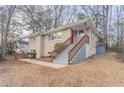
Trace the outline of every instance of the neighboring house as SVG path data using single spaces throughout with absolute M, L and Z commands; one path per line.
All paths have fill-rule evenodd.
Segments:
M 21 53 L 28 53 L 29 52 L 28 48 L 29 50 L 28 46 L 29 47 L 28 41 L 19 40 L 18 42 L 17 40 L 17 47 L 20 49 Z
M 30 34 L 29 37 L 29 51 L 31 51 L 35 50 L 37 53 L 37 58 L 43 57 L 47 57 L 50 56 L 53 62 L 53 63 L 64 64 L 70 64 L 75 63 L 83 59 L 88 58 L 88 57 L 93 55 L 96 54 L 96 44 L 98 37 L 97 39 L 97 34 L 95 33 L 95 29 L 92 22 L 88 19 L 84 19 L 84 20 L 79 21 L 68 25 L 62 26 L 50 31 L 42 33 L 39 32 Z M 56 43 L 61 43 L 60 47 L 54 49 L 54 47 Z

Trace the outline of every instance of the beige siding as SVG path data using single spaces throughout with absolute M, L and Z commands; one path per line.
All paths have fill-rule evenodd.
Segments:
M 89 45 L 87 45 L 87 50 L 86 57 L 92 56 L 92 55 L 96 54 L 96 47 L 97 35 L 96 37 L 95 33 L 92 32 L 90 28 L 87 34 L 89 37 Z M 91 36 L 91 33 L 93 33 L 93 36 Z M 89 49 L 88 50 L 88 48 L 89 48 Z
M 52 52 L 50 51 L 54 50 L 54 45 L 57 43 L 66 41 L 71 35 L 71 30 L 69 29 L 67 30 L 61 31 L 62 33 L 62 39 L 60 40 L 48 40 L 48 35 L 44 36 L 44 56 L 49 56 L 48 53 L 48 52 Z
M 32 38 L 29 39 L 29 51 L 34 50 L 36 50 L 37 54 L 37 58 L 40 58 L 43 54 L 43 37 L 39 35 L 40 36 L 36 36 L 35 39 L 35 40 Z
M 90 54 L 90 50 L 89 46 L 90 48 L 89 44 L 86 44 L 86 57 L 87 59 L 90 55 L 89 52 Z

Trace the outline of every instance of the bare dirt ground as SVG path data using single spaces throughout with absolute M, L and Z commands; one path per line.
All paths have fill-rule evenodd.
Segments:
M 58 69 L 54 69 L 42 66 L 20 62 L 0 62 L 0 86 L 42 86 L 56 86 L 61 87 L 59 86 L 71 87 L 73 86 L 76 87 L 86 86 L 84 87 L 91 86 L 95 87 L 98 86 L 98 87 L 105 86 L 124 86 L 124 63 L 122 59 L 121 61 L 121 57 L 123 59 L 124 56 L 116 53 L 107 53 L 100 55 L 96 55 L 86 60 L 85 60 L 81 63 L 73 65 L 71 65 L 65 68 Z

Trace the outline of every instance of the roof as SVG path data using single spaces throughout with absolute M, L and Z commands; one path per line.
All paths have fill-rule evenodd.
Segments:
M 31 34 L 25 37 L 25 38 L 30 37 L 28 38 L 33 37 L 39 35 L 43 35 L 43 33 L 41 32 L 34 32 L 36 33 L 31 33 Z
M 100 37 L 96 30 L 95 26 L 93 24 L 89 18 L 86 19 L 80 20 L 81 21 L 74 22 L 70 24 L 61 26 L 51 30 L 47 32 L 37 32 L 33 33 L 28 36 L 30 39 L 30 37 L 34 37 L 40 35 L 47 35 L 53 33 L 60 32 L 58 31 L 63 31 L 67 29 L 73 29 L 71 30 L 76 29 L 77 31 L 78 28 L 82 28 L 85 27 L 81 25 L 84 25 L 85 21 L 86 22 L 86 26 L 90 27 L 91 26 L 93 30 L 92 30 L 98 38 L 99 37 Z M 88 22 L 91 24 L 87 24 Z M 80 29 L 80 30 L 81 30 L 82 29 Z
M 84 22 L 88 22 L 90 20 L 88 19 L 84 19 L 76 22 L 74 22 L 70 24 L 61 26 L 49 31 L 43 34 L 47 34 L 61 31 L 61 30 L 70 29 L 75 28 L 73 27 L 78 25 L 78 26 L 80 25 L 84 25 Z
M 57 32 L 68 29 L 72 29 L 73 28 L 74 29 L 77 25 L 81 27 L 84 27 L 81 25 L 85 23 L 83 22 L 88 22 L 89 20 L 89 18 L 81 20 L 80 21 L 74 22 L 70 24 L 61 26 L 51 30 L 47 32 L 38 32 L 30 34 L 28 37 L 33 37 L 39 35 L 45 35 Z M 75 27 L 74 28 L 74 26 L 75 26 Z

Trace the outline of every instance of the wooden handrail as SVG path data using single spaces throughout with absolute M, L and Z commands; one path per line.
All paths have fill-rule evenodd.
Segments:
M 51 61 L 52 60 L 57 57 L 62 51 L 64 51 L 65 48 L 69 45 L 70 45 L 71 41 L 71 37 L 69 38 L 64 42 L 57 48 L 50 53 L 51 55 L 51 59 L 52 57 Z
M 89 42 L 89 36 L 85 34 L 75 46 L 69 51 L 68 58 L 68 64 L 70 64 L 70 62 L 75 55 L 79 50 L 81 47 L 85 42 Z

